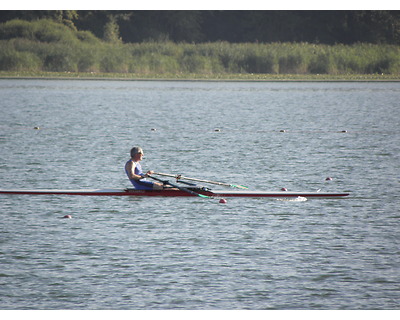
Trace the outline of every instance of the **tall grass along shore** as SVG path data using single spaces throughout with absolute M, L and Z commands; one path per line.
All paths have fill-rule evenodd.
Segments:
M 396 79 L 400 77 L 400 45 L 377 45 L 360 43 L 352 45 L 328 45 L 304 43 L 245 43 L 237 44 L 225 42 L 202 43 L 198 44 L 178 43 L 167 41 L 124 44 L 120 41 L 109 42 L 98 39 L 90 32 L 76 30 L 50 20 L 39 20 L 31 22 L 20 20 L 13 20 L 0 25 L 0 76 L 15 75 L 41 75 L 55 72 L 62 75 L 70 74 L 72 75 L 83 74 L 88 77 L 96 76 L 134 75 L 145 78 L 183 78 L 188 77 L 199 78 L 228 78 L 257 79 L 268 78 L 278 80 L 282 78 L 316 78 L 326 75 L 334 79 L 347 78 Z

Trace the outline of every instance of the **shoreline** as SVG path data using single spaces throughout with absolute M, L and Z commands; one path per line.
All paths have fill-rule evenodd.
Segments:
M 83 73 L 61 72 L 11 72 L 0 71 L 0 79 L 43 80 L 98 80 L 131 81 L 171 81 L 228 82 L 400 82 L 400 75 L 358 74 L 339 75 L 319 74 L 226 74 L 212 74 L 208 75 L 204 74 L 146 74 L 124 73 Z

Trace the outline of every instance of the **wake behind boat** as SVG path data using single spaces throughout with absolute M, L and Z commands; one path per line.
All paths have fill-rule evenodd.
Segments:
M 0 194 L 40 195 L 69 195 L 92 196 L 124 196 L 147 197 L 193 197 L 201 195 L 206 197 L 213 198 L 233 197 L 244 198 L 295 198 L 299 197 L 312 198 L 339 198 L 348 196 L 350 193 L 324 192 L 300 192 L 278 191 L 261 191 L 239 190 L 211 190 L 207 188 L 197 187 L 189 187 L 185 188 L 175 189 L 173 188 L 161 190 L 150 190 L 122 189 L 82 189 L 76 190 L 54 189 L 4 189 L 0 189 Z

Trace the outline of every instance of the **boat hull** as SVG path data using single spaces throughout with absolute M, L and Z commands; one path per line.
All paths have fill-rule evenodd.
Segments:
M 37 189 L 33 190 L 15 189 L 10 189 L 8 190 L 0 190 L 0 194 L 40 195 L 69 195 L 92 196 L 112 196 L 161 197 L 193 197 L 197 195 L 181 190 L 146 190 L 124 189 L 91 189 L 73 190 L 51 189 Z M 217 190 L 213 191 L 195 188 L 190 188 L 190 190 L 200 194 L 212 197 L 224 198 L 229 197 L 262 198 L 293 198 L 297 197 L 314 198 L 341 198 L 349 195 L 349 193 L 323 192 L 311 192 L 267 191 L 243 191 L 239 190 L 229 191 Z

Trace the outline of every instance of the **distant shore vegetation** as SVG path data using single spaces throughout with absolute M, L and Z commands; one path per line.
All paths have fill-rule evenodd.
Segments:
M 338 44 L 334 45 L 303 43 L 230 43 L 226 42 L 190 43 L 176 43 L 169 41 L 150 41 L 139 43 L 123 43 L 118 37 L 118 32 L 110 28 L 108 36 L 101 40 L 88 31 L 81 31 L 51 20 L 44 19 L 35 21 L 13 20 L 0 24 L 0 71 L 15 72 L 38 72 L 105 73 L 132 73 L 145 76 L 162 75 L 197 74 L 207 76 L 215 74 L 261 74 L 282 75 L 286 74 L 309 75 L 325 74 L 330 75 L 375 74 L 379 75 L 383 74 L 400 75 L 400 46 L 385 44 L 370 44 L 360 43 L 349 45 Z

